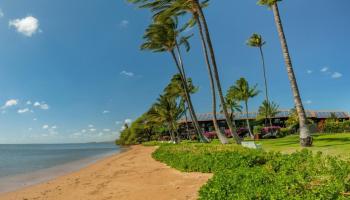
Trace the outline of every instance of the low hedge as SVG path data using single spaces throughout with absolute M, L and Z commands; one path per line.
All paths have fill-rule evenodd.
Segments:
M 350 190 L 350 167 L 349 162 L 332 157 L 324 156 L 320 153 L 313 155 L 310 151 L 306 150 L 288 155 L 278 153 L 247 149 L 236 145 L 205 144 L 191 143 L 186 144 L 172 145 L 162 145 L 152 154 L 155 159 L 165 163 L 172 167 L 185 172 L 199 172 L 214 173 L 214 177 L 205 185 L 200 189 L 199 193 L 200 199 L 206 200 L 227 199 L 350 199 L 346 195 Z

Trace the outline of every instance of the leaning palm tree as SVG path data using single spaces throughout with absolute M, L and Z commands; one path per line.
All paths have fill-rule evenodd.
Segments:
M 176 16 L 183 15 L 186 13 L 191 13 L 193 17 L 189 21 L 184 27 L 192 26 L 196 24 L 198 25 L 204 55 L 208 70 L 212 93 L 213 115 L 213 120 L 214 126 L 218 128 L 216 113 L 216 94 L 215 85 L 218 91 L 223 111 L 229 128 L 237 143 L 241 143 L 241 140 L 234 130 L 234 126 L 230 119 L 229 113 L 228 113 L 220 83 L 219 74 L 217 68 L 214 51 L 210 37 L 209 30 L 202 8 L 207 6 L 209 0 L 206 0 L 200 3 L 198 0 L 129 0 L 129 2 L 136 3 L 143 3 L 140 7 L 146 8 L 150 8 L 155 13 L 154 18 L 159 19 L 166 18 L 170 16 Z M 223 140 L 227 140 L 223 134 L 222 136 Z
M 157 100 L 157 101 L 152 107 L 152 108 L 148 113 L 149 118 L 153 121 L 166 126 L 168 129 L 170 133 L 171 140 L 176 143 L 179 141 L 178 128 L 178 121 L 181 117 L 183 113 L 183 107 L 179 104 L 177 103 L 175 98 L 168 96 L 164 95 L 160 95 L 160 96 Z
M 235 130 L 233 123 L 230 118 L 223 93 L 220 80 L 214 49 L 211 38 L 208 24 L 207 23 L 205 15 L 202 8 L 208 4 L 208 0 L 201 3 L 197 0 L 189 0 L 189 2 L 193 11 L 192 12 L 196 19 L 198 26 L 202 42 L 202 46 L 204 51 L 206 62 L 208 66 L 209 76 L 211 76 L 211 79 L 215 79 L 210 81 L 215 82 L 215 85 L 218 92 L 220 103 L 222 107 L 222 110 L 226 119 L 226 121 L 231 133 L 235 139 L 236 143 L 240 144 L 241 140 Z M 209 67 L 209 59 L 211 62 L 211 67 Z
M 259 91 L 257 89 L 257 85 L 250 87 L 248 81 L 244 78 L 240 78 L 240 79 L 236 81 L 235 85 L 231 86 L 229 90 L 228 91 L 228 95 L 239 101 L 243 101 L 245 105 L 246 118 L 247 128 L 251 137 L 255 137 L 254 136 L 251 131 L 249 119 L 248 103 L 249 99 L 254 97 L 258 95 L 259 93 Z
M 186 82 L 187 78 L 186 77 L 182 60 L 179 48 L 180 44 L 185 44 L 189 51 L 189 45 L 187 41 L 190 36 L 182 37 L 179 43 L 178 38 L 180 33 L 177 29 L 177 19 L 172 18 L 168 18 L 161 21 L 156 21 L 147 28 L 144 36 L 145 42 L 141 47 L 142 50 L 150 50 L 154 52 L 169 52 L 175 64 L 180 75 L 184 90 L 185 95 L 189 108 L 191 116 L 193 119 L 193 124 L 201 141 L 204 142 L 208 142 L 208 140 L 203 134 L 198 122 L 194 109 Z M 178 54 L 175 54 L 177 50 Z
M 275 117 L 279 112 L 279 106 L 274 102 L 269 102 L 265 100 L 264 100 L 262 104 L 259 108 L 258 113 L 258 118 L 261 119 L 267 117 L 265 116 L 269 116 L 270 124 L 270 126 L 272 126 L 272 122 L 271 118 Z
M 265 100 L 268 105 L 269 103 L 268 86 L 267 82 L 266 69 L 264 56 L 262 48 L 266 43 L 263 39 L 261 35 L 255 33 L 248 39 L 247 44 L 248 46 L 252 47 L 259 48 L 261 58 L 262 62 L 263 72 L 264 81 L 265 89 Z M 273 116 L 267 115 L 270 113 L 266 112 L 265 119 L 265 127 L 267 119 L 269 119 L 270 126 L 272 126 L 272 122 L 271 117 Z
M 291 59 L 289 52 L 287 43 L 280 15 L 278 6 L 278 2 L 283 0 L 259 0 L 258 3 L 260 5 L 267 6 L 273 10 L 275 23 L 276 25 L 282 48 L 283 54 L 288 75 L 290 81 L 291 87 L 293 93 L 295 106 L 299 117 L 300 133 L 300 143 L 302 147 L 308 147 L 312 146 L 312 139 L 309 128 L 308 129 L 306 115 L 298 87 L 297 81 L 294 72 Z

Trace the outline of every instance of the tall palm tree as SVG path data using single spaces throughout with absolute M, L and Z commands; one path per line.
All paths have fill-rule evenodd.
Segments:
M 259 108 L 258 113 L 258 118 L 260 118 L 260 119 L 266 116 L 270 116 L 270 121 L 271 119 L 271 118 L 276 116 L 279 112 L 279 106 L 274 102 L 269 102 L 265 100 L 264 100 Z M 270 122 L 271 124 L 273 123 L 271 122 Z
M 183 64 L 182 59 L 178 60 L 176 50 L 179 52 L 179 46 L 182 43 L 189 47 L 187 40 L 190 37 L 183 37 L 180 39 L 181 43 L 179 45 L 178 38 L 180 33 L 177 29 L 177 20 L 172 18 L 168 18 L 163 21 L 157 21 L 149 26 L 146 30 L 146 32 L 144 36 L 145 42 L 141 47 L 142 50 L 150 50 L 154 52 L 169 52 L 174 62 L 181 77 L 182 82 L 185 94 L 186 100 L 188 104 L 191 116 L 194 120 L 193 119 L 193 123 L 199 137 L 202 142 L 208 142 L 208 140 L 203 134 L 198 122 L 194 109 L 186 82 L 187 79 L 184 73 L 184 68 Z M 182 54 L 178 54 L 179 58 Z
M 266 43 L 263 39 L 262 36 L 256 33 L 255 33 L 248 39 L 247 44 L 248 46 L 252 47 L 259 48 L 261 59 L 262 61 L 263 73 L 265 88 L 265 99 L 267 104 L 269 104 L 268 86 L 267 82 L 266 69 L 264 56 L 262 48 Z M 266 120 L 269 119 L 269 123 L 271 127 L 272 126 L 272 122 L 271 117 L 268 112 L 267 112 L 265 116 L 265 126 L 266 124 Z
M 183 28 L 197 24 L 199 31 L 204 55 L 208 70 L 211 87 L 212 94 L 213 114 L 213 123 L 219 138 L 222 138 L 224 143 L 228 139 L 221 133 L 217 122 L 216 111 L 216 92 L 215 86 L 216 86 L 220 97 L 220 101 L 223 106 L 223 111 L 225 115 L 226 120 L 230 130 L 236 141 L 239 144 L 241 140 L 235 131 L 226 107 L 225 102 L 222 91 L 219 77 L 215 59 L 214 50 L 212 46 L 208 28 L 206 21 L 202 21 L 206 19 L 202 10 L 202 7 L 207 7 L 208 0 L 206 0 L 200 3 L 196 0 L 129 0 L 130 2 L 135 3 L 145 3 L 139 7 L 150 8 L 155 13 L 154 17 L 160 19 L 165 17 L 182 15 L 186 13 L 191 13 L 193 17 L 189 21 Z M 214 65 L 212 70 L 211 63 Z M 210 58 L 213 62 L 210 63 Z
M 278 2 L 283 0 L 259 0 L 258 3 L 260 5 L 267 6 L 272 9 L 274 14 L 274 18 L 277 29 L 281 44 L 286 67 L 292 90 L 294 98 L 294 103 L 299 117 L 300 133 L 300 143 L 302 147 L 308 147 L 312 146 L 312 139 L 309 128 L 308 129 L 306 115 L 303 104 L 301 98 L 297 82 L 294 72 L 291 59 L 289 52 L 287 43 L 280 15 L 278 6 Z
M 257 85 L 250 87 L 248 81 L 244 78 L 240 78 L 240 79 L 236 81 L 235 85 L 231 86 L 228 92 L 228 95 L 235 99 L 239 101 L 243 101 L 245 105 L 246 117 L 247 128 L 251 137 L 255 137 L 254 136 L 251 131 L 249 119 L 248 103 L 249 99 L 254 97 L 258 95 L 259 93 L 259 91 L 257 89 Z
M 183 113 L 183 107 L 179 104 L 177 103 L 175 98 L 168 96 L 164 95 L 160 95 L 160 96 L 157 100 L 157 101 L 149 112 L 148 115 L 152 121 L 165 125 L 168 129 L 170 133 L 171 139 L 172 141 L 177 143 L 179 141 L 178 138 L 179 137 L 178 132 L 178 121 L 181 117 Z

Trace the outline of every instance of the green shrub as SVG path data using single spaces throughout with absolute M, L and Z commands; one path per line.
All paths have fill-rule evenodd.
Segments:
M 261 126 L 254 126 L 253 132 L 255 136 L 256 135 L 263 133 L 262 132 L 263 127 Z
M 348 162 L 332 157 L 327 157 L 319 153 L 315 155 L 306 150 L 288 155 L 279 153 L 266 152 L 259 150 L 253 150 L 234 145 L 207 144 L 187 143 L 188 144 L 170 145 L 161 145 L 153 154 L 154 158 L 171 166 L 182 171 L 191 172 L 205 172 L 214 173 L 214 177 L 205 185 L 201 188 L 199 193 L 200 199 L 206 200 L 239 199 L 347 199 L 342 194 L 350 191 L 350 166 Z
M 288 128 L 281 128 L 280 131 L 279 137 L 284 137 L 288 135 L 290 135 L 294 133 L 293 130 L 294 129 Z
M 344 132 L 343 126 L 343 122 L 334 121 L 330 121 L 326 120 L 324 126 L 324 132 L 331 133 L 339 133 Z

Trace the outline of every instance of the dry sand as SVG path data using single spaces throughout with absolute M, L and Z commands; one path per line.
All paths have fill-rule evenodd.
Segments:
M 112 199 L 121 200 L 125 199 L 130 200 L 139 200 L 137 199 L 147 200 L 196 199 L 198 196 L 198 190 L 213 175 L 198 173 L 182 173 L 163 164 L 154 160 L 151 156 L 156 147 L 132 146 L 131 149 L 123 153 L 109 157 L 76 172 L 62 176 L 47 182 L 32 186 L 12 192 L 0 195 L 0 200 L 83 200 L 107 200 Z

